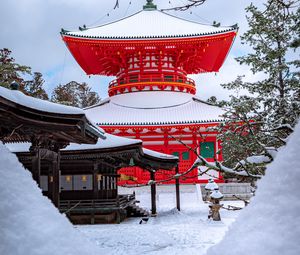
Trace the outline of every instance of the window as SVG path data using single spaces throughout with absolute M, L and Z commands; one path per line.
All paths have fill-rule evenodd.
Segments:
M 188 152 L 183 152 L 182 155 L 182 160 L 189 160 L 189 152 L 187 151 Z
M 201 147 L 200 148 L 201 152 L 201 156 L 205 158 L 213 158 L 215 153 L 214 144 L 214 142 L 203 142 L 205 143 L 201 143 Z
M 171 154 L 179 158 L 179 152 L 174 152 Z

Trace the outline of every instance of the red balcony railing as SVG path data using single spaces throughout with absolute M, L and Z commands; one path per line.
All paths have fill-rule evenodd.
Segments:
M 138 83 L 164 82 L 164 83 L 168 82 L 175 83 L 181 83 L 189 85 L 195 87 L 195 81 L 185 76 L 174 74 L 159 74 L 139 75 L 132 75 L 131 73 L 131 75 L 111 81 L 109 85 L 109 88 L 114 88 L 114 87 L 127 84 Z

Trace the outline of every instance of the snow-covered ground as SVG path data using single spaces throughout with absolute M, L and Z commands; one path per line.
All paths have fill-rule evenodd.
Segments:
M 300 156 L 300 122 L 295 129 L 294 133 L 290 136 L 287 146 L 281 149 L 273 162 L 267 167 L 266 174 L 258 183 L 258 189 L 249 206 L 243 210 L 238 218 L 230 228 L 224 239 L 217 245 L 213 247 L 208 251 L 208 255 L 227 255 L 243 253 L 249 255 L 300 255 L 300 202 L 299 197 L 300 193 L 299 189 L 300 175 L 299 154 Z
M 61 215 L 48 198 L 42 195 L 41 191 L 33 180 L 29 171 L 25 170 L 15 155 L 8 151 L 8 150 L 0 141 L 0 255 L 7 255 L 72 255 L 83 254 L 96 255 L 100 254 L 97 246 L 88 240 L 78 231 L 73 226 L 64 215 Z
M 299 238 L 300 234 L 300 212 L 299 192 L 300 170 L 299 163 L 300 139 L 300 124 L 290 138 L 287 146 L 281 150 L 273 163 L 269 165 L 265 177 L 258 184 L 258 189 L 255 196 L 248 207 L 240 211 L 221 211 L 222 222 L 207 221 L 208 206 L 202 202 L 195 186 L 181 186 L 181 199 L 182 211 L 178 212 L 175 208 L 175 186 L 158 187 L 158 217 L 150 218 L 147 224 L 139 224 L 139 218 L 131 218 L 121 224 L 109 225 L 72 226 L 65 216 L 61 215 L 48 199 L 44 197 L 33 180 L 31 174 L 23 168 L 14 155 L 0 142 L 0 254 L 15 255 L 46 255 L 55 254 L 59 255 L 90 254 L 124 254 L 128 255 L 139 254 L 188 255 L 201 254 L 218 255 L 222 254 L 273 255 L 296 255 L 300 254 Z M 149 186 L 136 190 L 137 197 L 141 202 L 140 206 L 149 209 L 150 205 L 150 197 Z M 230 202 L 223 203 L 242 207 L 242 202 Z M 119 193 L 130 193 L 134 190 L 123 189 Z
M 138 254 L 171 254 L 198 255 L 205 254 L 207 249 L 211 246 L 219 242 L 223 237 L 228 227 L 236 218 L 240 212 L 221 210 L 222 222 L 214 222 L 207 219 L 208 209 L 208 205 L 200 201 L 197 194 L 196 187 L 192 186 L 181 186 L 181 202 L 182 210 L 179 212 L 174 208 L 176 204 L 175 197 L 175 186 L 163 188 L 158 186 L 158 192 L 157 205 L 158 213 L 157 217 L 151 217 L 147 223 L 139 224 L 140 218 L 130 218 L 118 225 L 100 225 L 76 226 L 87 238 L 96 243 L 104 254 L 125 254 L 129 255 Z M 140 206 L 149 209 L 151 204 L 149 187 L 136 189 L 137 199 L 141 201 Z M 243 203 L 230 201 L 225 204 L 243 206 Z M 134 190 L 129 189 L 127 190 L 123 189 L 120 193 L 130 193 Z

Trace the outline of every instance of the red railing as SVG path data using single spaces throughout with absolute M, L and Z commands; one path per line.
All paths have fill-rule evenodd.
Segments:
M 128 84 L 137 83 L 158 82 L 166 82 L 181 83 L 189 85 L 195 87 L 195 81 L 185 76 L 180 75 L 176 74 L 159 74 L 135 75 L 131 75 L 111 81 L 109 85 L 109 88 L 113 88 L 117 86 Z

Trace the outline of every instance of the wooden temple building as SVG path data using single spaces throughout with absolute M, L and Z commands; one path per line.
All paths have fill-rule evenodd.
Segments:
M 0 87 L 0 138 L 12 152 L 16 153 L 19 159 L 32 174 L 34 179 L 42 190 L 44 195 L 48 196 L 60 211 L 67 214 L 73 223 L 121 222 L 126 216 L 140 216 L 147 213 L 136 205 L 137 201 L 134 194 L 119 195 L 118 191 L 117 180 L 120 176 L 118 170 L 122 167 L 127 167 L 133 164 L 150 172 L 154 180 L 156 171 L 160 169 L 173 170 L 178 166 L 178 158 L 173 156 L 143 149 L 141 140 L 128 139 L 108 134 L 96 127 L 87 119 L 82 109 L 60 105 L 27 96 L 17 90 L 11 90 Z M 155 193 L 155 184 L 151 184 L 152 214 L 156 214 Z
M 81 144 L 71 144 L 60 151 L 60 201 L 59 208 L 61 212 L 66 213 L 73 223 L 101 223 L 120 222 L 128 216 L 150 216 L 150 214 L 138 206 L 135 194 L 119 194 L 117 182 L 120 177 L 118 170 L 123 167 L 127 167 L 133 164 L 140 167 L 151 174 L 153 181 L 155 180 L 155 172 L 160 169 L 169 170 L 172 174 L 178 163 L 178 158 L 171 156 L 143 149 L 141 140 L 128 139 L 107 134 L 105 140 L 100 139 L 95 145 Z M 22 144 L 7 144 L 7 146 L 12 152 L 16 153 L 19 159 L 27 169 L 31 170 L 32 154 L 29 152 L 30 144 L 24 143 Z M 41 169 L 41 188 L 45 196 L 49 196 L 49 184 L 48 180 L 49 166 L 49 162 L 42 160 Z M 156 215 L 156 183 L 151 186 L 151 215 Z
M 208 72 L 218 72 L 223 64 L 237 34 L 237 27 L 216 27 L 182 19 L 159 10 L 152 0 L 147 0 L 147 3 L 141 11 L 123 19 L 107 24 L 91 28 L 84 27 L 74 32 L 62 29 L 61 35 L 63 40 L 75 59 L 87 75 L 103 75 L 116 77 L 109 85 L 108 91 L 109 97 L 98 104 L 84 110 L 87 116 L 108 133 L 130 138 L 141 139 L 145 147 L 163 153 L 177 155 L 180 160 L 179 172 L 183 172 L 191 166 L 197 157 L 177 140 L 180 140 L 194 148 L 199 147 L 200 154 L 210 161 L 222 161 L 221 144 L 216 138 L 218 133 L 211 129 L 220 124 L 223 120 L 222 116 L 223 112 L 219 107 L 206 103 L 196 96 L 196 83 L 187 75 Z M 150 178 L 150 173 L 142 171 L 139 167 L 122 168 L 121 172 L 127 175 L 137 177 L 137 182 L 123 181 L 119 184 L 147 183 Z M 209 176 L 198 178 L 198 170 L 196 169 L 180 180 L 181 183 L 193 183 L 206 182 Z M 158 180 L 166 178 L 168 174 L 161 170 L 157 175 Z M 215 178 L 221 178 L 220 174 L 214 171 Z
M 49 190 L 48 196 L 57 208 L 60 203 L 59 189 L 60 163 L 60 150 L 65 147 L 71 142 L 91 144 L 96 143 L 99 137 L 104 138 L 103 133 L 89 122 L 82 110 L 72 107 L 68 107 L 37 99 L 24 95 L 18 88 L 18 84 L 12 84 L 12 90 L 0 87 L 0 141 L 7 143 L 16 143 L 31 142 L 30 149 L 31 156 L 30 166 L 33 178 L 40 187 L 41 183 L 41 165 L 42 161 L 47 161 L 49 166 L 47 175 Z

